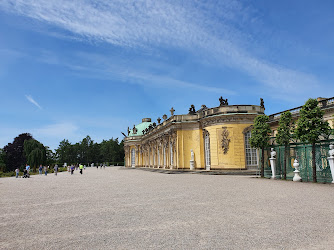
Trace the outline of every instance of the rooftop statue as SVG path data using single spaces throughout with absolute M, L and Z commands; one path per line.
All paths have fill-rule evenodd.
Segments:
M 133 134 L 137 134 L 137 129 L 134 124 L 133 128 L 132 132 L 133 130 Z
M 195 105 L 194 107 L 193 103 L 189 109 L 189 114 L 195 114 L 196 113 L 195 109 Z
M 222 96 L 219 98 L 220 103 L 220 107 L 230 105 L 228 103 L 228 99 L 223 99 Z
M 264 102 L 263 98 L 260 98 L 260 104 L 261 108 L 264 108 L 265 110 Z
M 173 106 L 170 111 L 171 112 L 171 116 L 173 116 L 175 111 L 173 108 Z

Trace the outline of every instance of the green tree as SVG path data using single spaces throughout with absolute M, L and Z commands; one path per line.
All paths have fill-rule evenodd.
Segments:
M 329 136 L 331 132 L 330 126 L 329 126 L 328 122 L 323 120 L 324 111 L 322 111 L 318 105 L 318 100 L 310 98 L 305 104 L 300 111 L 300 118 L 298 119 L 297 126 L 294 132 L 297 139 L 301 140 L 303 142 L 307 142 L 312 144 L 312 160 L 313 178 L 313 182 L 317 182 L 316 170 L 315 151 L 315 144 L 320 138 L 320 136 Z
M 23 133 L 13 139 L 15 140 L 14 141 L 5 146 L 3 150 L 5 155 L 4 160 L 6 167 L 5 171 L 13 171 L 18 167 L 22 169 L 25 166 L 26 162 L 26 158 L 24 152 L 24 142 L 27 140 L 33 139 L 32 135 L 28 133 Z
M 0 171 L 6 172 L 5 156 L 5 154 L 4 150 L 0 148 Z
M 45 164 L 46 162 L 46 149 L 43 144 L 38 141 L 34 139 L 29 139 L 31 140 L 26 140 L 24 143 L 24 151 L 28 164 L 32 166 L 34 170 L 35 172 L 37 167 L 37 166 L 41 164 Z
M 288 154 L 287 152 L 288 146 L 292 137 L 292 125 L 293 127 L 292 120 L 292 116 L 291 112 L 287 111 L 280 115 L 280 117 L 278 131 L 276 138 L 277 143 L 281 145 L 284 145 L 284 158 L 283 175 L 283 179 L 286 179 L 286 168 L 287 164 L 286 159 Z
M 255 118 L 254 122 L 254 126 L 251 132 L 251 134 L 250 143 L 253 148 L 261 149 L 262 153 L 261 166 L 261 177 L 264 177 L 264 149 L 269 146 L 268 143 L 270 136 L 271 131 L 268 123 L 269 119 L 269 117 L 265 115 L 260 115 Z

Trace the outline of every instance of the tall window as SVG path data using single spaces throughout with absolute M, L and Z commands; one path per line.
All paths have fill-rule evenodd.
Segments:
M 135 166 L 135 150 L 134 147 L 131 151 L 131 166 Z
M 158 148 L 157 153 L 158 155 L 157 160 L 158 158 L 157 165 L 159 168 L 160 164 L 160 148 Z
M 164 144 L 163 146 L 163 165 L 165 168 L 166 164 L 166 149 Z
M 171 142 L 170 145 L 170 165 L 173 166 L 173 146 Z
M 249 166 L 257 166 L 258 164 L 257 150 L 255 148 L 251 148 L 250 142 L 251 132 L 252 131 L 250 131 L 245 134 L 245 143 L 246 161 L 246 165 Z
M 148 156 L 148 166 L 150 166 L 151 162 L 150 158 L 151 156 L 151 149 L 149 149 Z
M 211 163 L 210 158 L 210 138 L 209 133 L 205 133 L 204 141 L 205 157 L 205 165 L 206 167 L 210 167 Z

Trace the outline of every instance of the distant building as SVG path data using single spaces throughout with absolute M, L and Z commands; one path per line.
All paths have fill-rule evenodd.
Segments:
M 325 112 L 323 119 L 328 122 L 332 129 L 334 129 L 334 97 L 328 98 L 322 98 L 320 97 L 316 99 L 319 103 L 319 107 Z M 272 135 L 276 137 L 278 126 L 280 124 L 278 124 L 281 114 L 287 111 L 289 111 L 292 113 L 292 117 L 295 122 L 299 117 L 300 116 L 299 111 L 301 110 L 302 106 L 301 106 L 270 115 L 269 116 L 269 123 L 272 130 Z

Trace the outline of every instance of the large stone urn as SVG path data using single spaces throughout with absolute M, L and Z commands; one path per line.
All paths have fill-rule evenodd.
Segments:
M 272 173 L 272 177 L 270 178 L 275 179 L 276 177 L 276 171 L 275 173 L 276 167 L 276 151 L 274 151 L 274 148 L 271 148 L 271 158 L 269 158 L 270 160 L 271 169 Z
M 297 182 L 302 180 L 301 176 L 299 175 L 300 171 L 298 170 L 299 164 L 298 160 L 296 158 L 293 164 L 294 169 L 295 168 L 294 174 L 293 181 L 296 181 Z
M 331 172 L 332 176 L 332 181 L 333 179 L 332 183 L 334 183 L 334 145 L 331 144 L 329 147 L 330 147 L 329 153 L 329 157 L 327 158 L 329 162 Z

